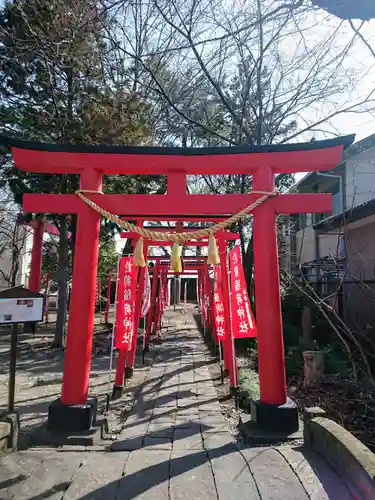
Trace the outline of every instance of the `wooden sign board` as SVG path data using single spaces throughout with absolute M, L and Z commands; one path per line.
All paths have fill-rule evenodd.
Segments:
M 10 289 L 0 292 L 0 324 L 29 323 L 35 323 L 43 320 L 44 302 L 44 296 L 22 287 L 15 287 Z
M 0 323 L 7 324 L 28 322 L 29 323 L 38 322 L 43 320 L 44 301 L 42 297 L 36 297 L 32 298 L 23 299 L 15 298 L 0 298 Z

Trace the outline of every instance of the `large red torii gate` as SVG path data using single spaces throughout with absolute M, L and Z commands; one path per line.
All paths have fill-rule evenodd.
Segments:
M 253 175 L 252 187 L 254 191 L 272 192 L 275 188 L 275 174 L 331 170 L 341 161 L 344 147 L 353 143 L 354 135 L 329 140 L 298 144 L 202 148 L 180 148 L 86 145 L 62 145 L 34 143 L 3 137 L 1 142 L 11 148 L 15 167 L 27 172 L 80 175 L 80 190 L 92 191 L 86 195 L 104 209 L 129 219 L 160 220 L 207 220 L 226 218 L 248 206 L 261 196 L 255 193 L 224 195 L 187 194 L 186 179 L 187 175 L 240 174 Z M 51 429 L 78 430 L 89 428 L 92 424 L 96 408 L 96 398 L 88 396 L 100 224 L 100 216 L 73 194 L 25 194 L 23 200 L 24 212 L 78 214 L 77 235 L 68 330 L 61 398 L 50 405 L 49 424 Z M 279 284 L 276 213 L 319 213 L 331 211 L 331 194 L 287 194 L 273 197 L 254 210 L 254 254 L 261 400 L 253 407 L 254 419 L 264 428 L 273 427 L 276 420 L 280 426 L 288 414 L 293 413 L 293 422 L 297 411 L 287 400 Z M 167 193 L 163 195 L 135 195 L 101 194 L 103 175 L 167 175 Z

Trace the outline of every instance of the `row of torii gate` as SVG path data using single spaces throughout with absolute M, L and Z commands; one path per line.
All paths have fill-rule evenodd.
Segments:
M 80 189 L 91 200 L 110 214 L 120 215 L 124 220 L 207 222 L 222 221 L 259 201 L 265 201 L 252 211 L 253 218 L 256 312 L 260 386 L 260 399 L 254 403 L 252 417 L 260 427 L 267 429 L 282 428 L 293 430 L 298 423 L 296 406 L 287 398 L 281 309 L 276 214 L 331 213 L 332 199 L 331 194 L 275 194 L 275 175 L 331 170 L 341 162 L 344 148 L 353 142 L 354 135 L 330 140 L 270 146 L 246 146 L 199 148 L 150 147 L 48 144 L 29 142 L 3 137 L 0 141 L 11 149 L 15 168 L 28 172 L 51 174 L 79 175 Z M 77 231 L 70 306 L 61 396 L 50 405 L 48 426 L 53 430 L 66 432 L 88 429 L 92 426 L 96 410 L 96 397 L 89 395 L 89 383 L 91 359 L 100 227 L 100 214 L 75 194 L 23 194 L 23 209 L 25 213 L 77 214 Z M 188 175 L 252 175 L 252 193 L 224 195 L 188 194 L 186 184 Z M 102 194 L 103 175 L 163 175 L 167 177 L 167 191 L 164 195 L 146 194 Z
M 145 260 L 156 263 L 151 269 L 152 278 L 150 308 L 146 317 L 146 322 L 143 346 L 143 353 L 148 352 L 151 335 L 156 335 L 160 329 L 161 321 L 166 301 L 166 281 L 169 274 L 175 277 L 196 272 L 197 283 L 203 285 L 204 289 L 203 296 L 212 301 L 213 289 L 204 277 L 208 277 L 209 267 L 206 256 L 191 256 L 184 258 L 183 270 L 179 274 L 170 269 L 170 263 L 165 256 L 158 256 L 148 255 Z M 116 374 L 113 392 L 114 397 L 121 395 L 124 384 L 124 379 L 132 376 L 138 340 L 138 326 L 141 316 L 142 300 L 144 296 L 145 273 L 146 267 L 140 267 L 138 277 L 138 284 L 135 305 L 134 323 L 135 327 L 130 350 L 119 350 L 119 356 L 116 369 Z M 216 234 L 218 243 L 224 300 L 224 315 L 226 322 L 226 331 L 230 332 L 231 328 L 229 320 L 229 293 L 227 254 L 228 242 L 239 240 L 239 234 L 222 231 Z M 225 371 L 229 374 L 231 386 L 236 387 L 238 379 L 236 366 L 232 361 L 234 357 L 234 350 L 233 338 L 224 339 L 222 346 L 215 333 L 214 328 L 212 302 L 207 309 L 207 315 L 202 318 L 204 328 L 211 331 L 223 356 Z M 173 242 L 145 239 L 144 244 L 144 250 L 146 256 L 151 246 L 158 247 L 172 246 Z M 209 243 L 208 238 L 197 241 L 189 241 L 185 242 L 185 247 L 207 247 Z M 133 232 L 121 233 L 121 237 L 133 240 L 134 248 L 140 235 Z M 175 227 L 177 232 L 195 232 L 197 227 L 184 227 L 181 221 Z M 171 228 L 163 226 L 147 228 L 158 232 L 162 231 L 169 232 Z M 143 224 L 142 220 L 138 222 L 139 226 Z M 197 289 L 197 296 L 199 300 L 199 293 Z

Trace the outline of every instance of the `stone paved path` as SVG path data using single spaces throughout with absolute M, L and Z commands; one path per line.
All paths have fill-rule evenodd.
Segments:
M 117 441 L 113 443 L 110 450 L 101 449 L 89 451 L 78 448 L 42 449 L 35 448 L 5 456 L 0 463 L 0 499 L 34 500 L 38 499 L 153 500 L 183 500 L 187 499 L 218 500 L 349 500 L 350 496 L 344 485 L 332 470 L 319 458 L 306 450 L 289 447 L 248 447 L 235 442 L 224 419 L 208 369 L 207 351 L 189 315 L 187 321 L 181 313 L 171 313 L 175 328 L 167 334 L 166 339 L 160 347 L 134 407 L 123 426 Z

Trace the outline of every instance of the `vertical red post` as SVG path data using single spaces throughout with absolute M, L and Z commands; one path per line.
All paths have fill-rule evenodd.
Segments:
M 104 319 L 105 324 L 108 324 L 109 314 L 110 304 L 111 292 L 112 274 L 110 273 L 108 274 L 107 285 L 107 291 L 106 306 L 105 310 Z
M 154 333 L 161 332 L 161 328 L 165 305 L 166 284 L 167 276 L 168 271 L 165 269 L 160 272 L 160 281 L 158 297 L 158 302 L 156 316 L 155 318 L 153 331 Z
M 146 328 L 145 343 L 145 351 L 147 351 L 149 347 L 149 344 L 154 316 L 156 312 L 155 310 L 156 300 L 157 286 L 160 266 L 159 262 L 155 265 L 152 283 L 151 302 L 150 309 L 147 316 Z
M 279 405 L 285 403 L 287 399 L 284 348 L 281 309 L 279 269 L 276 224 L 276 215 L 272 204 L 266 202 L 254 211 L 253 229 L 254 233 L 254 253 L 256 300 L 256 317 L 258 333 L 258 346 L 260 389 L 260 399 L 262 403 Z M 270 168 L 261 168 L 253 175 L 253 190 L 272 192 L 275 186 L 274 174 Z
M 217 343 L 218 345 L 218 340 L 216 332 L 216 327 L 214 319 L 214 313 L 213 296 L 214 292 L 213 287 L 211 287 L 210 294 L 209 305 L 210 303 L 210 313 L 211 331 L 212 337 L 216 345 Z
M 131 349 L 128 355 L 127 365 L 130 369 L 134 368 L 135 360 L 138 338 L 138 333 L 140 317 L 143 297 L 144 285 L 146 267 L 143 268 L 140 268 L 139 275 L 139 280 L 138 289 L 135 306 L 135 310 L 134 329 Z M 148 253 L 148 244 L 145 240 L 144 245 L 144 253 L 147 257 Z
M 162 323 L 165 309 L 167 306 L 168 298 L 167 300 L 168 294 L 168 270 L 166 269 L 163 276 L 162 280 L 163 294 L 163 300 L 161 312 L 159 328 L 161 331 L 162 325 Z
M 156 313 L 155 313 L 153 325 L 152 330 L 153 335 L 157 334 L 159 331 L 159 324 L 161 320 L 162 308 L 162 304 L 161 300 L 163 283 L 163 275 L 164 277 L 163 271 L 159 270 L 159 275 L 160 279 L 158 292 L 156 295 L 157 304 L 156 307 Z
M 79 212 L 77 228 L 70 308 L 62 385 L 61 402 L 66 405 L 78 405 L 87 402 L 91 359 L 95 304 L 96 284 L 100 229 L 100 215 L 82 201 Z M 101 191 L 102 185 L 102 173 L 94 169 L 84 169 L 80 176 L 80 189 L 87 190 Z
M 206 330 L 210 333 L 212 334 L 212 330 L 213 324 L 212 319 L 211 300 L 212 291 L 211 282 L 209 276 L 209 271 L 208 266 L 206 263 L 204 270 L 204 285 L 205 289 L 206 319 Z
M 207 285 L 207 278 L 206 278 L 208 271 L 207 265 L 206 263 L 202 272 L 202 302 L 201 306 L 202 320 L 204 329 L 204 333 L 206 333 L 207 327 L 207 313 L 206 302 L 205 298 Z
M 113 390 L 113 397 L 117 397 L 117 394 L 121 395 L 125 380 L 125 369 L 127 350 L 126 348 L 118 350 L 118 357 L 116 367 L 115 378 Z M 116 295 L 117 300 L 115 306 L 116 315 L 116 319 L 115 324 L 117 325 L 119 318 L 118 316 L 119 312 L 119 307 L 120 297 L 124 297 L 124 280 L 120 279 L 121 269 L 121 259 L 117 270 Z
M 238 377 L 236 374 L 237 367 L 232 338 L 232 334 L 230 316 L 229 291 L 228 269 L 227 252 L 226 253 L 227 246 L 227 242 L 220 238 L 218 243 L 220 254 L 221 277 L 223 296 L 223 300 L 225 323 L 227 335 L 223 342 L 224 359 L 225 365 L 229 370 L 230 386 L 235 387 Z
M 32 251 L 31 256 L 30 273 L 28 287 L 32 292 L 38 293 L 40 292 L 42 265 L 43 238 L 44 226 L 43 221 L 37 220 L 34 229 Z
M 122 349 L 119 349 L 115 375 L 114 388 L 119 389 L 123 387 L 125 382 L 125 373 L 126 357 L 128 352 L 126 348 Z

